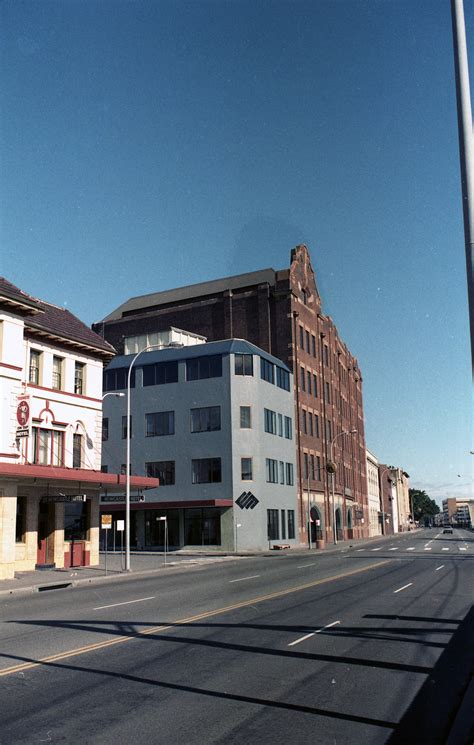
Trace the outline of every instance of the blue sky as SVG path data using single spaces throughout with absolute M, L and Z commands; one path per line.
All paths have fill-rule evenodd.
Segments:
M 173 2 L 5 0 L 0 7 L 2 42 L 0 53 L 0 165 L 0 272 L 27 292 L 67 307 L 90 325 L 131 296 L 271 266 L 276 269 L 287 267 L 291 248 L 302 241 L 309 246 L 325 312 L 330 314 L 363 369 L 367 444 L 380 460 L 402 466 L 410 473 L 413 486 L 425 488 L 431 496 L 471 494 L 472 409 L 468 321 L 450 11 L 450 0 L 357 0 Z M 465 0 L 466 27 L 474 29 L 474 1 Z M 472 80 L 474 40 L 468 36 Z

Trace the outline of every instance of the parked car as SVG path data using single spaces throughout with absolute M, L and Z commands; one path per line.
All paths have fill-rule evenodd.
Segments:
M 453 528 L 451 527 L 447 527 L 443 529 L 443 534 L 452 534 L 453 532 Z

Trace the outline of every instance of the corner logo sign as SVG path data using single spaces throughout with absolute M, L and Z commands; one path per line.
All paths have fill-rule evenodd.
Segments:
M 236 504 L 242 509 L 254 509 L 259 502 L 259 500 L 249 491 L 247 492 L 243 492 L 236 501 Z

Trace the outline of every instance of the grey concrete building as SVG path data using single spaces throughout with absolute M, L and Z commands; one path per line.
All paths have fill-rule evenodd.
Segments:
M 283 362 L 247 341 L 234 339 L 145 352 L 138 356 L 133 368 L 131 396 L 131 473 L 159 477 L 161 486 L 144 494 L 133 493 L 131 499 L 131 545 L 140 548 L 160 548 L 164 543 L 165 516 L 170 548 L 189 546 L 213 546 L 228 550 L 260 550 L 276 544 L 296 545 L 298 541 L 293 382 L 291 373 Z M 126 398 L 108 396 L 104 401 L 103 470 L 126 469 Z M 125 391 L 127 374 L 133 355 L 115 357 L 105 372 L 104 391 Z M 101 495 L 101 513 L 113 513 L 114 523 L 124 515 L 123 496 L 109 491 Z M 109 531 L 109 544 L 115 532 Z

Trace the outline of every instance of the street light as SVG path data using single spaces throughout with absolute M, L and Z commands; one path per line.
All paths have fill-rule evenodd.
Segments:
M 108 392 L 102 395 L 102 400 L 103 400 L 108 396 L 121 397 L 125 397 L 125 393 L 121 392 Z
M 332 477 L 332 510 L 333 528 L 333 532 L 334 544 L 337 545 L 336 519 L 335 498 L 335 466 L 333 454 L 333 447 L 336 440 L 340 437 L 344 435 L 357 433 L 358 431 L 356 428 L 351 430 L 344 430 L 339 433 L 335 435 L 330 444 L 330 458 L 332 469 L 331 473 Z

